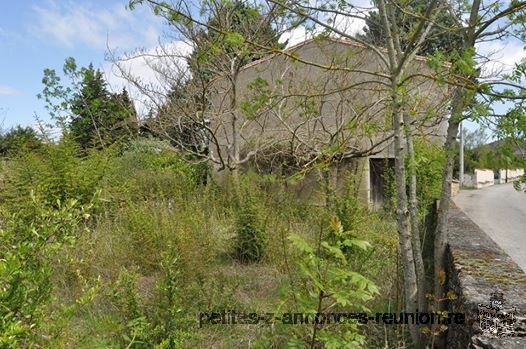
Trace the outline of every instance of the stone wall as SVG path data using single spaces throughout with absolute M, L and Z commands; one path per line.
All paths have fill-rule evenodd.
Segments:
M 476 169 L 474 170 L 475 178 L 475 186 L 477 189 L 489 186 L 494 185 L 494 173 L 492 170 L 484 169 Z
M 469 348 L 473 349 L 490 348 L 508 348 L 513 349 L 526 348 L 526 274 L 471 220 L 459 209 L 452 204 L 448 221 L 449 241 L 446 260 L 447 280 L 448 290 L 453 292 L 457 297 L 449 303 L 449 311 L 465 313 L 466 323 L 462 325 L 451 325 L 448 330 L 447 339 L 447 348 Z M 504 294 L 504 306 L 517 308 L 517 320 L 515 324 L 515 333 L 514 337 L 489 338 L 482 335 L 478 317 L 478 303 L 488 304 L 491 293 L 497 289 Z
M 480 169 L 475 169 L 473 174 L 464 174 L 463 183 L 463 188 L 473 188 L 478 189 L 494 185 L 495 184 L 494 177 L 494 173 L 492 170 Z
M 524 175 L 524 169 L 499 169 L 498 173 L 499 183 L 505 183 L 516 180 Z
M 493 170 L 485 169 L 475 169 L 473 174 L 464 174 L 463 183 L 463 187 L 470 188 L 474 188 L 478 189 L 490 186 L 496 184 L 501 184 L 511 182 L 518 179 L 524 175 L 524 169 L 499 169 L 495 177 L 495 173 Z

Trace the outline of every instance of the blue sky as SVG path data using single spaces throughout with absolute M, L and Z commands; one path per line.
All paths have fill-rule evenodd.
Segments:
M 126 10 L 127 0 L 70 1 L 66 0 L 24 0 L 5 2 L 0 13 L 0 121 L 3 131 L 17 124 L 26 125 L 35 125 L 34 113 L 44 120 L 48 120 L 43 103 L 35 97 L 42 89 L 43 68 L 50 68 L 61 71 L 64 60 L 70 56 L 75 58 L 79 66 L 84 66 L 92 62 L 95 67 L 106 70 L 110 65 L 105 59 L 107 47 L 120 52 L 132 50 L 138 47 L 150 48 L 156 46 L 163 29 L 162 19 L 154 16 L 148 8 L 139 6 L 134 11 Z
M 16 125 L 35 125 L 35 114 L 44 121 L 49 121 L 43 102 L 35 97 L 43 88 L 41 81 L 44 68 L 52 68 L 60 72 L 64 61 L 67 57 L 74 57 L 80 67 L 90 64 L 107 72 L 111 72 L 111 63 L 104 59 L 109 48 L 120 53 L 128 52 L 141 47 L 152 51 L 159 43 L 159 37 L 163 36 L 163 20 L 153 15 L 147 6 L 138 6 L 134 11 L 126 10 L 127 0 L 21 0 L 5 2 L 0 15 L 0 126 L 2 131 Z M 479 48 L 481 52 L 494 53 L 494 62 L 487 69 L 508 69 L 524 56 L 524 50 L 516 42 L 506 41 L 483 43 Z M 153 74 L 146 69 L 144 63 L 136 62 L 127 67 L 144 75 Z M 116 90 L 122 85 L 122 81 L 108 73 L 107 79 Z M 301 31 L 289 34 L 292 38 L 289 44 L 305 39 L 305 33 Z M 364 27 L 362 22 L 347 23 L 351 32 L 359 30 Z M 180 52 L 188 50 L 189 46 L 175 42 L 173 47 Z M 468 129 L 473 129 L 477 126 L 472 123 L 467 125 Z M 368 4 L 369 0 L 358 0 Z

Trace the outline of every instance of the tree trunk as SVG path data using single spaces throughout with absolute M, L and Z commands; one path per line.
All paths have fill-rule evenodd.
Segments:
M 406 312 L 411 313 L 415 313 L 418 305 L 418 285 L 416 273 L 411 233 L 409 222 L 409 214 L 407 206 L 406 181 L 405 178 L 405 158 L 404 145 L 402 140 L 403 114 L 400 96 L 398 90 L 398 79 L 394 78 L 392 82 L 392 98 L 395 157 L 395 179 L 397 194 L 397 204 L 396 211 L 399 239 L 400 250 L 404 274 L 404 286 L 406 307 Z M 419 347 L 420 339 L 420 334 L 418 325 L 409 325 L 411 337 L 414 343 Z
M 452 108 L 451 116 L 449 120 L 445 146 L 446 156 L 446 163 L 443 169 L 442 180 L 442 190 L 437 215 L 437 223 L 434 236 L 434 296 L 436 300 L 436 312 L 443 309 L 443 301 L 439 301 L 445 297 L 445 256 L 448 237 L 447 238 L 448 215 L 450 207 L 451 193 L 451 185 L 453 174 L 453 170 L 457 144 L 456 139 L 463 116 L 464 112 L 474 99 L 474 92 L 468 90 L 459 86 L 456 88 L 451 102 Z M 481 5 L 481 0 L 474 0 L 471 7 L 468 26 L 462 28 L 463 32 L 463 51 L 466 52 L 475 48 L 476 35 L 476 29 L 480 19 L 479 12 Z M 445 344 L 443 336 L 439 336 L 436 341 L 439 348 Z M 475 82 L 476 77 L 468 74 L 464 74 L 463 80 L 469 80 Z
M 409 166 L 407 166 L 409 183 L 409 215 L 411 227 L 411 232 L 416 274 L 418 286 L 418 310 L 423 311 L 427 310 L 426 293 L 426 286 L 425 271 L 423 259 L 418 218 L 417 185 L 415 158 L 415 153 L 412 134 L 410 128 L 410 118 L 408 114 L 404 112 L 405 133 L 407 149 L 407 155 Z
M 397 203 L 396 212 L 399 240 L 400 252 L 404 274 L 404 284 L 405 308 L 407 313 L 416 313 L 418 302 L 418 285 L 415 265 L 411 232 L 409 222 L 409 214 L 407 206 L 407 201 L 405 171 L 405 157 L 403 137 L 403 99 L 401 95 L 400 82 L 404 66 L 403 62 L 399 62 L 400 56 L 403 56 L 399 43 L 399 38 L 396 23 L 390 22 L 385 0 L 378 0 L 378 4 L 379 13 L 388 36 L 387 49 L 389 65 L 391 102 L 394 137 L 395 169 L 395 179 L 397 195 Z M 420 347 L 420 333 L 418 324 L 410 324 L 409 327 L 411 338 L 416 347 Z M 394 28 L 394 33 L 390 30 Z
M 239 173 L 240 151 L 239 143 L 240 137 L 238 126 L 237 101 L 237 79 L 238 71 L 235 67 L 235 59 L 231 63 L 231 79 L 230 108 L 232 133 L 232 137 L 231 148 L 228 153 L 228 164 L 232 178 L 234 186 L 236 191 L 239 186 Z
M 434 287 L 435 311 L 441 311 L 444 307 L 444 301 L 446 286 L 445 282 L 446 278 L 445 257 L 447 245 L 447 237 L 448 215 L 450 207 L 451 193 L 451 185 L 456 151 L 457 149 L 456 138 L 458 133 L 463 111 L 465 107 L 463 93 L 462 89 L 458 88 L 454 95 L 452 103 L 453 107 L 452 113 L 448 125 L 445 147 L 446 155 L 446 162 L 443 169 L 442 180 L 442 190 L 437 215 L 437 223 L 434 236 Z M 438 331 L 440 326 L 436 324 L 434 331 L 437 335 L 434 341 L 436 347 L 443 347 L 445 338 Z
M 439 274 L 444 271 L 444 261 L 447 239 L 447 234 L 448 212 L 450 207 L 451 193 L 451 186 L 453 174 L 454 162 L 457 149 L 456 137 L 459 131 L 459 127 L 466 104 L 464 93 L 462 88 L 457 88 L 453 97 L 452 104 L 452 113 L 448 123 L 448 126 L 445 145 L 446 161 L 442 174 L 442 187 L 437 216 L 437 225 L 435 230 L 434 243 L 434 257 L 435 297 L 443 297 L 443 286 L 439 281 Z

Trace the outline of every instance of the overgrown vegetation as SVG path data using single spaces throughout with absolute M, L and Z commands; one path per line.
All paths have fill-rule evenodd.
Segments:
M 356 311 L 366 306 L 379 310 L 397 301 L 399 295 L 391 290 L 397 284 L 395 228 L 379 215 L 363 215 L 365 208 L 351 195 L 342 197 L 339 212 L 330 212 L 325 208 L 298 201 L 278 183 L 271 184 L 258 175 L 241 175 L 238 186 L 203 184 L 203 166 L 186 164 L 168 143 L 145 139 L 91 151 L 87 153 L 73 140 L 65 136 L 57 143 L 49 143 L 9 158 L 3 162 L 2 221 L 0 272 L 2 316 L 0 342 L 2 347 L 17 348 L 37 346 L 59 348 L 201 348 L 208 347 L 229 348 L 250 343 L 263 348 L 313 344 L 317 347 L 339 347 L 343 340 L 361 346 L 377 341 L 370 330 L 354 323 L 341 327 L 244 325 L 236 326 L 198 325 L 197 313 L 227 310 L 269 312 L 317 312 L 316 304 L 344 311 Z M 336 216 L 346 217 L 345 230 Z M 384 276 L 386 268 L 391 270 L 389 279 Z M 275 190 L 264 190 L 270 184 Z
M 367 312 L 443 310 L 447 223 L 458 128 L 462 120 L 494 116 L 494 102 L 517 101 L 496 124 L 505 139 L 524 142 L 524 62 L 516 65 L 510 73 L 488 80 L 480 66 L 480 42 L 512 37 L 523 40 L 524 2 L 404 2 L 375 1 L 376 13 L 345 2 L 311 3 L 204 1 L 189 8 L 185 2 L 166 3 L 149 0 L 130 0 L 130 8 L 145 3 L 166 20 L 177 38 L 189 43 L 193 50 L 182 65 L 180 55 L 164 50 L 159 66 L 151 61 L 161 86 L 144 86 L 121 66 L 121 73 L 152 102 L 141 123 L 126 90 L 111 94 L 101 73 L 90 66 L 79 69 L 73 59 L 67 59 L 63 68 L 66 85 L 54 70 L 45 69 L 41 98 L 62 132 L 60 139 L 39 138 L 29 129 L 15 129 L 2 136 L 2 185 L 0 208 L 0 348 L 288 348 L 421 347 L 442 339 L 443 327 L 423 329 L 419 324 L 389 328 L 352 321 L 334 326 L 310 321 L 292 327 L 286 323 L 223 326 L 201 321 L 204 314 L 238 312 L 266 314 L 299 313 L 308 318 L 323 312 Z M 251 83 L 241 76 L 247 63 L 271 53 L 282 53 L 279 39 L 297 29 L 314 36 L 313 45 L 335 36 L 355 41 L 372 54 L 366 66 L 355 65 L 356 53 L 313 63 L 296 52 L 288 52 L 275 81 L 257 78 Z M 359 165 L 345 175 L 332 173 L 332 164 L 366 158 L 374 154 L 395 157 L 387 192 L 392 195 L 383 211 L 371 212 L 357 196 L 363 172 Z M 431 203 L 441 199 L 434 232 L 433 273 L 425 273 L 423 260 L 426 241 L 425 217 Z M 418 130 L 425 131 L 427 122 L 440 127 L 446 101 L 449 106 L 444 152 L 417 139 Z M 307 202 L 299 201 L 290 187 L 318 170 L 320 179 L 310 178 L 320 197 Z M 247 164 L 256 164 L 265 151 L 282 171 L 264 176 L 244 173 Z M 340 29 L 340 16 L 366 20 L 368 31 L 357 38 Z M 215 183 L 207 165 L 226 172 L 220 186 Z M 303 64 L 310 68 L 294 78 L 290 69 Z M 323 117 L 325 107 L 339 104 L 329 118 Z M 251 122 L 258 122 L 257 132 L 246 138 Z M 302 132 L 295 120 L 298 115 L 306 127 Z M 510 164 L 510 152 L 497 161 Z M 343 191 L 338 182 L 345 178 L 349 187 Z M 427 66 L 416 54 L 428 54 Z M 170 142 L 139 138 L 150 135 Z M 433 297 L 424 298 L 434 284 Z M 240 92 L 249 88 L 249 99 Z M 426 87 L 426 79 L 438 86 Z M 354 90 L 369 94 L 345 94 Z M 284 140 L 266 137 L 274 133 Z

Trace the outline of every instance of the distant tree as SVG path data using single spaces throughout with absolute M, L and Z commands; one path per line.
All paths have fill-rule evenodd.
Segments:
M 42 80 L 44 87 L 37 97 L 45 102 L 45 107 L 55 124 L 46 126 L 57 126 L 61 128 L 63 133 L 71 136 L 85 150 L 92 147 L 101 148 L 123 138 L 128 138 L 138 133 L 137 114 L 133 103 L 125 88 L 119 93 L 111 93 L 100 69 L 95 70 L 92 65 L 78 69 L 75 59 L 70 57 L 65 60 L 62 73 L 70 80 L 64 82 L 54 69 L 44 69 L 44 76 Z
M 423 55 L 432 54 L 438 51 L 447 55 L 462 47 L 462 35 L 458 30 L 454 30 L 457 20 L 450 11 L 439 11 L 434 20 L 434 24 L 429 33 L 426 40 L 421 45 L 417 53 Z M 403 50 L 408 50 L 409 39 L 421 21 L 418 18 L 422 16 L 430 2 L 423 0 L 409 0 L 404 3 L 404 7 L 396 7 L 393 15 L 400 30 L 401 45 Z M 378 11 L 370 11 L 366 18 L 366 27 L 364 27 L 364 33 L 360 38 L 377 46 L 386 47 L 388 39 Z M 444 0 L 438 0 L 439 6 L 450 6 L 454 1 Z
M 113 126 L 111 133 L 111 139 L 115 140 L 121 137 L 131 137 L 137 135 L 138 131 L 138 116 L 133 102 L 128 92 L 124 87 L 120 93 L 112 93 L 110 96 L 110 103 L 112 108 L 112 112 L 117 122 Z
M 137 114 L 128 93 L 125 89 L 120 93 L 110 93 L 101 71 L 97 69 L 96 71 L 90 63 L 89 68 L 82 68 L 79 72 L 81 79 L 78 89 L 74 94 L 70 106 L 72 116 L 69 125 L 69 131 L 76 141 L 85 149 L 93 147 L 102 147 L 105 145 L 110 144 L 121 138 L 126 138 L 137 133 Z
M 507 113 L 506 118 L 499 118 L 495 132 L 501 149 L 505 149 L 499 153 L 504 159 L 502 168 L 507 168 L 514 167 L 526 169 L 526 100 L 514 102 L 514 108 Z M 516 81 L 522 81 L 526 75 L 526 60 L 523 60 L 521 64 L 516 65 L 514 74 Z M 526 192 L 526 173 L 519 181 L 515 182 L 515 189 Z
M 206 130 L 202 127 L 207 123 L 204 119 L 187 115 L 188 111 L 198 102 L 198 96 L 190 94 L 185 90 L 190 83 L 184 84 L 186 86 L 174 85 L 168 93 L 166 102 L 159 107 L 154 118 L 149 120 L 151 130 L 155 130 L 154 135 L 159 136 L 170 141 L 172 145 L 183 150 L 189 150 L 193 154 L 199 154 L 206 155 L 207 149 L 207 137 Z
M 34 129 L 30 127 L 23 127 L 19 125 L 14 128 L 12 128 L 8 131 L 4 133 L 0 134 L 0 155 L 4 157 L 17 153 L 24 150 L 32 150 L 36 149 L 40 147 L 42 143 Z
M 283 48 L 283 44 L 278 43 L 279 35 L 276 30 L 271 27 L 271 18 L 265 18 L 257 7 L 245 1 L 236 0 L 221 2 L 215 4 L 206 23 L 206 27 L 197 31 L 193 37 L 195 48 L 188 60 L 191 76 L 202 78 L 207 80 L 217 75 L 218 72 L 225 68 L 230 69 L 230 64 L 237 59 L 236 65 L 241 66 L 260 58 L 268 53 L 268 48 Z M 242 43 L 248 40 L 264 46 L 264 50 L 252 47 L 248 49 L 242 49 Z M 221 28 L 222 34 L 209 28 Z M 228 66 L 220 68 L 226 64 Z

